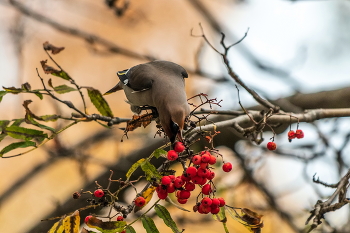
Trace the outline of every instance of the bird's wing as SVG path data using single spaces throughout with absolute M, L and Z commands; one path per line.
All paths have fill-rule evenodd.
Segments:
M 141 64 L 125 70 L 118 72 L 117 74 L 121 82 L 125 85 L 126 85 L 133 90 L 133 93 L 144 91 L 150 89 L 152 86 L 154 74 L 154 72 L 152 68 L 143 64 Z

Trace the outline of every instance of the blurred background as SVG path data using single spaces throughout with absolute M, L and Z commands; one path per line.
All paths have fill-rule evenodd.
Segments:
M 186 81 L 187 97 L 206 92 L 210 98 L 222 99 L 222 109 L 240 110 L 235 83 L 229 76 L 220 56 L 201 38 L 192 35 L 201 35 L 200 22 L 211 44 L 221 51 L 221 32 L 225 33 L 227 44 L 235 43 L 248 31 L 247 38 L 230 50 L 228 57 L 234 70 L 248 86 L 286 111 L 291 112 L 300 112 L 306 109 L 331 108 L 350 108 L 350 1 L 346 0 L 289 0 L 120 0 L 47 0 L 0 0 L 0 85 L 4 87 L 17 87 L 26 82 L 30 83 L 33 90 L 43 88 L 35 68 L 46 81 L 53 76 L 43 74 L 40 61 L 49 59 L 41 45 L 46 41 L 66 48 L 54 57 L 57 63 L 72 76 L 79 85 L 93 87 L 104 93 L 118 82 L 116 72 L 153 59 L 168 60 L 182 65 L 188 72 L 190 77 Z M 218 171 L 216 182 L 218 191 L 227 201 L 230 206 L 245 207 L 264 215 L 264 232 L 301 232 L 310 211 L 317 201 L 331 195 L 334 190 L 312 183 L 314 173 L 324 182 L 336 184 L 350 167 L 350 159 L 346 156 L 350 151 L 349 144 L 350 134 L 348 117 L 318 121 L 312 124 L 301 123 L 299 127 L 305 132 L 305 138 L 288 143 L 286 129 L 282 130 L 275 139 L 279 149 L 275 152 L 267 152 L 264 145 L 273 134 L 267 131 L 264 135 L 265 141 L 260 145 L 255 145 L 234 134 L 231 129 L 222 130 L 222 134 L 215 138 L 215 144 L 227 161 L 234 163 L 233 172 L 226 176 Z M 154 137 L 156 130 L 155 123 L 144 129 L 140 127 L 121 142 L 123 125 L 117 125 L 110 129 L 106 129 L 95 123 L 83 123 L 69 129 L 44 146 L 28 154 L 0 161 L 0 232 L 16 233 L 31 232 L 47 232 L 54 222 L 40 220 L 65 214 L 85 205 L 84 200 L 72 200 L 72 193 L 81 189 L 94 190 L 96 181 L 106 186 L 111 169 L 115 172 L 113 179 L 123 178 L 131 164 L 148 155 L 166 141 L 162 138 Z M 71 109 L 48 98 L 41 99 L 29 94 L 14 95 L 6 94 L 0 105 L 0 120 L 23 118 L 25 113 L 22 103 L 30 98 L 33 102 L 29 107 L 36 115 L 55 114 L 70 116 Z M 169 209 L 180 228 L 190 232 L 224 232 L 222 226 L 207 216 L 183 212 L 170 205 Z M 314 232 L 350 232 L 349 207 L 345 205 L 342 209 L 326 214 L 324 223 Z M 123 92 L 105 96 L 115 116 L 128 118 L 132 116 Z M 241 102 L 245 108 L 256 108 L 257 104 L 250 95 L 241 88 Z M 248 232 L 244 226 L 230 218 L 227 223 L 230 232 Z M 72 101 L 79 109 L 83 107 L 78 93 L 68 93 L 59 97 Z M 171 232 L 160 219 L 154 218 L 161 232 Z M 131 202 L 132 190 L 126 190 L 122 201 Z M 68 122 L 58 121 L 50 125 L 55 128 L 63 128 Z M 0 150 L 13 141 L 6 137 L 0 144 Z M 97 112 L 92 104 L 88 103 L 89 114 Z M 139 222 L 134 228 L 139 232 L 145 232 Z M 53 81 L 56 86 L 65 82 L 57 77 Z M 93 210 L 86 210 L 81 216 L 88 215 Z M 194 200 L 185 207 L 191 210 Z M 228 117 L 212 118 L 218 121 Z M 50 60 L 48 65 L 55 66 Z

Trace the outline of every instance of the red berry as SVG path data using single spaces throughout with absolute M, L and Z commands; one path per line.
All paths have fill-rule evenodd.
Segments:
M 208 197 L 204 197 L 201 202 L 201 205 L 205 206 L 209 206 L 210 207 L 212 203 L 212 200 Z
M 163 185 L 169 185 L 171 182 L 171 180 L 169 176 L 163 176 L 161 179 L 162 186 Z
M 211 171 L 207 174 L 207 177 L 205 177 L 209 180 L 212 180 L 215 176 L 215 172 Z
M 202 188 L 202 193 L 205 195 L 209 195 L 212 191 L 211 185 L 209 184 L 205 184 Z
M 209 211 L 213 214 L 216 214 L 220 212 L 220 208 L 217 206 L 211 206 L 211 211 Z
M 201 159 L 202 163 L 208 163 L 210 160 L 210 154 L 208 153 L 204 153 L 206 154 L 203 154 Z
M 191 194 L 190 191 L 185 190 L 181 190 L 178 195 L 178 198 L 181 199 L 188 199 L 189 198 Z
M 134 200 L 136 206 L 141 207 L 145 205 L 145 201 L 144 197 L 140 196 L 138 197 Z
M 175 187 L 174 183 L 170 183 L 167 187 L 166 191 L 168 192 L 166 193 L 173 193 L 175 191 Z
M 104 193 L 102 189 L 98 189 L 94 191 L 94 196 L 100 198 L 104 196 Z
M 184 181 L 179 177 L 177 177 L 174 182 L 174 184 L 175 188 L 179 189 L 180 188 L 184 185 Z
M 206 206 L 202 204 L 200 204 L 198 208 L 198 212 L 202 214 L 207 214 L 211 211 L 211 207 L 210 206 Z
M 177 152 L 179 152 L 179 153 L 184 151 L 185 147 L 182 142 L 176 142 L 174 146 L 174 150 Z
M 117 219 L 117 221 L 123 221 L 124 217 L 123 219 L 123 216 L 118 216 Z
M 166 198 L 168 195 L 168 193 L 166 192 L 157 192 L 157 194 L 160 200 L 161 199 L 166 199 Z
M 201 181 L 199 181 L 198 185 L 199 183 L 199 185 L 203 185 L 207 183 L 207 178 L 203 177 Z
M 185 190 L 189 191 L 193 191 L 195 188 L 195 184 L 189 181 L 188 183 L 187 181 L 184 187 L 185 187 Z
M 192 178 L 193 177 L 197 175 L 197 169 L 194 167 L 188 167 L 186 170 L 186 174 Z
M 202 183 L 204 178 L 199 176 L 194 176 L 193 178 L 192 176 L 192 181 L 194 184 L 198 184 Z
M 212 205 L 210 206 L 219 206 L 220 204 L 220 202 L 218 198 L 212 198 Z
M 304 132 L 303 131 L 298 129 L 298 131 L 297 129 L 295 134 L 297 139 L 305 138 L 304 137 Z
M 89 219 L 93 216 L 90 215 L 86 217 L 84 221 L 86 223 L 88 223 Z
M 212 155 L 210 155 L 210 159 L 208 163 L 212 165 L 214 165 L 216 162 L 216 157 Z
M 201 162 L 200 167 L 200 168 L 205 169 L 208 167 L 208 163 L 205 163 Z
M 292 130 L 291 129 L 288 133 L 288 140 L 291 141 L 291 140 L 296 138 L 296 135 L 294 131 Z
M 206 177 L 208 172 L 209 172 L 209 170 L 201 168 L 198 168 L 197 172 L 197 176 L 204 177 Z
M 187 182 L 191 180 L 191 177 L 189 176 L 185 173 L 186 174 L 182 174 L 181 179 L 185 182 Z
M 224 206 L 225 204 L 225 200 L 221 197 L 218 198 L 218 199 L 220 203 L 219 206 L 220 207 Z
M 275 150 L 276 150 L 277 146 L 275 142 L 268 142 L 267 145 L 267 149 L 272 151 Z
M 222 168 L 224 172 L 230 172 L 232 169 L 232 164 L 229 162 L 227 162 L 223 164 Z
M 122 233 L 126 233 L 126 230 L 121 231 L 123 232 L 119 232 Z
M 192 157 L 192 163 L 196 165 L 199 165 L 201 163 L 201 159 L 202 159 L 200 155 L 196 155 Z
M 170 181 L 174 181 L 175 180 L 175 176 L 173 175 L 172 175 L 167 176 L 172 180 Z
M 181 204 L 185 204 L 186 203 L 188 199 L 184 199 L 178 198 L 177 201 Z
M 174 150 L 169 150 L 167 154 L 167 158 L 168 160 L 173 161 L 177 159 L 178 157 L 178 153 Z

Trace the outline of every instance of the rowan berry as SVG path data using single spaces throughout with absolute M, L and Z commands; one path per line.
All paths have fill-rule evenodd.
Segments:
M 184 199 L 178 198 L 177 201 L 181 204 L 185 204 L 186 203 L 188 199 Z
M 79 192 L 74 192 L 73 195 L 73 199 L 79 199 L 81 197 L 81 193 Z
M 210 206 L 219 206 L 220 204 L 220 202 L 218 198 L 212 198 L 212 205 Z
M 174 181 L 176 177 L 174 175 L 169 175 L 168 177 L 172 180 L 170 181 Z
M 202 183 L 204 178 L 196 175 L 197 176 L 192 177 L 192 181 L 194 184 L 198 184 Z
M 216 214 L 220 212 L 220 208 L 217 206 L 211 206 L 211 211 L 209 211 L 213 214 Z
M 211 171 L 209 172 L 208 173 L 206 178 L 209 180 L 212 180 L 215 176 L 215 172 Z
M 174 184 L 175 188 L 179 189 L 180 188 L 184 185 L 184 181 L 179 177 L 177 177 L 174 182 Z
M 197 176 L 204 177 L 206 177 L 208 172 L 209 172 L 209 170 L 201 168 L 198 168 L 197 172 Z
M 145 201 L 144 197 L 140 196 L 138 197 L 134 200 L 135 205 L 139 207 L 140 207 L 144 206 L 146 201 Z
M 292 130 L 291 129 L 288 133 L 288 139 L 291 143 L 291 140 L 296 138 L 296 135 L 294 131 Z
M 93 216 L 90 215 L 86 217 L 84 221 L 86 223 L 88 223 L 89 219 Z
M 117 221 L 123 221 L 124 217 L 123 219 L 123 216 L 118 216 L 117 219 Z
M 202 214 L 207 214 L 211 211 L 211 207 L 210 206 L 206 206 L 202 204 L 200 204 L 200 206 L 198 208 L 198 212 Z
M 182 174 L 181 179 L 185 182 L 187 182 L 191 180 L 191 177 L 186 173 L 184 174 Z
M 169 176 L 163 176 L 161 179 L 162 186 L 163 185 L 169 185 L 171 182 L 171 180 Z
M 189 191 L 193 191 L 195 188 L 195 184 L 189 181 L 190 182 L 186 182 L 185 187 L 184 185 L 185 190 Z
M 304 137 L 304 132 L 302 130 L 298 129 L 298 131 L 297 129 L 295 134 L 297 139 L 305 138 Z
M 219 206 L 220 207 L 224 206 L 225 204 L 225 200 L 221 197 L 218 198 L 218 199 L 220 203 Z
M 222 168 L 224 172 L 230 172 L 232 169 L 232 164 L 229 162 L 227 162 L 223 164 Z
M 276 150 L 277 146 L 275 142 L 268 142 L 267 145 L 267 149 L 272 151 L 275 150 Z
M 161 199 L 166 199 L 166 198 L 168 195 L 168 193 L 166 192 L 157 192 L 157 194 L 160 200 Z
M 198 184 L 201 185 L 203 185 L 207 183 L 207 178 L 203 177 L 202 176 L 202 180 L 200 180 Z
M 203 158 L 199 155 L 196 155 L 192 157 L 192 163 L 196 165 L 200 165 L 201 163 L 201 159 Z
M 177 159 L 178 157 L 178 153 L 174 150 L 169 150 L 167 153 L 167 159 L 171 161 L 173 161 Z
M 174 146 L 174 150 L 177 152 L 179 152 L 179 153 L 184 151 L 185 147 L 182 142 L 176 142 Z
M 202 193 L 205 195 L 209 195 L 212 191 L 211 185 L 209 184 L 205 184 L 202 188 Z
M 186 174 L 192 178 L 193 177 L 197 175 L 197 169 L 194 167 L 188 167 L 186 170 Z
M 205 169 L 208 167 L 208 163 L 205 163 L 201 162 L 200 167 L 200 168 Z
M 212 200 L 208 197 L 204 197 L 201 202 L 201 205 L 205 206 L 209 206 L 210 207 L 212 203 Z
M 100 198 L 104 196 L 104 193 L 102 189 L 98 189 L 94 191 L 94 196 Z
M 214 165 L 216 162 L 216 157 L 212 155 L 211 154 L 210 159 L 208 163 L 212 165 Z
M 166 191 L 168 192 L 166 193 L 173 193 L 175 191 L 175 187 L 174 183 L 170 183 L 167 187 Z
M 177 197 L 180 199 L 188 199 L 189 198 L 191 194 L 190 191 L 185 190 L 181 190 L 181 192 L 180 190 Z
M 210 153 L 206 153 L 202 155 L 201 160 L 202 163 L 208 163 L 210 160 L 210 155 L 211 157 Z

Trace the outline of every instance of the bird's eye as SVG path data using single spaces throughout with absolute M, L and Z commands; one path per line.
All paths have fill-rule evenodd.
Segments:
M 185 71 L 181 72 L 181 73 L 184 78 L 188 78 L 188 73 Z

